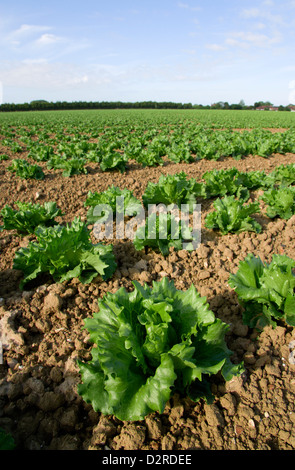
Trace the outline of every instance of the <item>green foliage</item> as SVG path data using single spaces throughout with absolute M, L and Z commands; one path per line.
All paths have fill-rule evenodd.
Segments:
M 250 216 L 254 213 L 259 213 L 260 211 L 259 203 L 252 203 L 247 206 L 233 196 L 225 196 L 221 199 L 218 199 L 213 203 L 215 210 L 207 215 L 205 221 L 206 227 L 210 229 L 218 229 L 222 234 L 226 234 L 230 232 L 237 233 L 244 231 L 254 231 L 258 233 L 262 230 L 262 226 Z
M 146 207 L 150 204 L 166 204 L 164 205 L 174 204 L 179 207 L 183 204 L 188 204 L 191 211 L 193 204 L 197 204 L 197 198 L 204 195 L 204 189 L 202 184 L 193 179 L 188 180 L 187 175 L 183 172 L 173 175 L 162 175 L 159 179 L 158 183 L 149 182 L 144 193 L 142 198 L 144 206 Z
M 122 174 L 125 170 L 127 161 L 125 156 L 117 152 L 108 152 L 107 154 L 103 155 L 102 159 L 101 157 L 100 167 L 103 172 L 108 171 L 115 170 L 119 170 Z
M 110 278 L 116 269 L 116 264 L 112 249 L 112 245 L 105 245 L 99 244 L 93 245 L 90 241 L 90 235 L 85 223 L 76 217 L 70 225 L 63 226 L 59 225 L 52 227 L 39 227 L 36 231 L 37 242 L 30 242 L 27 247 L 22 248 L 16 252 L 13 265 L 14 269 L 22 270 L 24 277 L 20 285 L 21 289 L 25 284 L 34 279 L 41 273 L 49 273 L 57 283 L 74 278 L 78 278 L 82 283 L 90 283 L 95 277 L 99 275 L 104 279 Z
M 144 225 L 138 228 L 135 234 L 134 243 L 135 248 L 139 251 L 146 247 L 150 247 L 155 250 L 161 252 L 164 256 L 168 256 L 170 248 L 174 247 L 176 251 L 181 250 L 184 248 L 191 252 L 194 248 L 192 231 L 188 225 L 182 224 L 169 212 L 167 213 L 162 213 L 158 214 L 154 213 L 149 215 L 145 221 Z
M 92 359 L 87 363 L 79 362 L 82 382 L 78 387 L 78 391 L 85 401 L 92 404 L 94 409 L 107 415 L 111 414 L 122 420 L 141 420 L 150 413 L 157 411 L 162 413 L 167 402 L 173 392 L 187 393 L 195 400 L 201 397 L 199 385 L 204 389 L 209 377 L 220 372 L 225 380 L 229 380 L 243 371 L 242 364 L 234 365 L 230 360 L 231 352 L 227 347 L 224 338 L 229 326 L 216 318 L 206 302 L 206 298 L 200 296 L 193 285 L 186 291 L 177 290 L 173 283 L 164 278 L 159 282 L 154 282 L 152 288 L 134 281 L 134 290 L 128 293 L 123 287 L 115 293 L 107 293 L 103 299 L 98 299 L 99 311 L 93 317 L 85 320 L 85 326 L 89 333 L 91 341 L 96 345 L 92 350 Z M 206 399 L 211 403 L 213 398 L 210 392 Z
M 55 202 L 45 202 L 43 206 L 39 204 L 25 203 L 19 201 L 15 203 L 18 209 L 14 209 L 7 205 L 4 207 L 0 213 L 3 219 L 3 224 L 2 228 L 6 230 L 17 230 L 18 233 L 25 234 L 33 233 L 37 227 L 42 225 L 46 227 L 56 225 L 55 217 L 63 215 L 61 211 L 57 206 Z
M 15 443 L 13 437 L 8 433 L 6 433 L 4 429 L 0 428 L 0 450 L 14 450 L 15 446 Z
M 285 185 L 294 184 L 295 182 L 295 164 L 288 164 L 286 165 L 281 165 L 276 168 L 271 174 L 273 176 L 274 182 L 276 182 Z
M 11 164 L 8 168 L 9 171 L 14 172 L 17 176 L 22 178 L 25 179 L 35 179 L 40 180 L 44 179 L 45 176 L 43 171 L 42 168 L 37 165 L 33 165 L 23 159 L 14 159 L 11 163 Z
M 208 171 L 203 174 L 203 178 L 205 181 L 205 187 L 206 197 L 209 198 L 219 196 L 232 195 L 236 195 L 245 199 L 249 198 L 249 192 L 246 187 L 241 186 L 241 179 L 239 179 L 241 175 L 237 169 L 234 167 L 226 170 L 212 170 Z
M 54 154 L 53 147 L 49 146 L 43 146 L 41 145 L 37 147 L 34 146 L 32 150 L 29 152 L 28 157 L 32 158 L 35 161 L 48 161 L 53 155 Z
M 177 143 L 172 144 L 171 150 L 169 151 L 168 156 L 169 160 L 170 160 L 176 163 L 186 162 L 187 163 L 194 161 L 194 158 L 191 152 L 191 149 L 188 143 L 184 142 L 183 144 L 175 144 Z
M 136 161 L 142 165 L 144 167 L 163 166 L 164 162 L 161 156 L 156 152 L 150 149 L 143 149 L 140 153 L 136 158 Z
M 118 212 L 130 216 L 135 215 L 140 205 L 140 201 L 134 197 L 132 191 L 125 189 L 121 190 L 121 189 L 112 185 L 106 190 L 100 193 L 97 192 L 93 193 L 89 190 L 85 204 L 85 206 L 90 206 L 87 215 L 87 220 L 88 224 L 93 224 L 106 216 L 105 211 L 99 215 L 95 213 L 96 211 L 95 207 L 101 205 L 108 205 L 112 211 L 114 216 Z
M 266 215 L 271 218 L 279 217 L 286 220 L 290 219 L 295 213 L 295 187 L 281 187 L 279 188 L 273 188 L 265 191 L 261 198 L 267 205 Z
M 238 296 L 239 301 L 244 308 L 243 317 L 244 323 L 251 327 L 261 329 L 266 325 L 276 326 L 278 321 L 284 321 L 291 326 L 295 327 L 295 276 L 293 270 L 295 266 L 295 261 L 287 256 L 274 254 L 271 263 L 263 263 L 259 257 L 255 257 L 251 252 L 240 264 L 236 274 L 230 274 L 228 283 L 234 289 Z
M 84 158 L 76 157 L 68 158 L 62 155 L 53 155 L 48 161 L 47 165 L 48 169 L 63 169 L 63 176 L 70 177 L 74 175 L 84 173 L 82 174 L 87 174 L 87 170 L 85 167 L 86 162 Z

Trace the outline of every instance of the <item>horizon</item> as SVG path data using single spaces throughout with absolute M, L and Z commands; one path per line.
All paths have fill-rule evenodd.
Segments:
M 242 0 L 238 3 L 230 0 L 204 2 L 192 1 L 144 0 L 139 4 L 133 0 L 122 2 L 112 0 L 106 4 L 92 0 L 85 0 L 82 5 L 76 1 L 53 2 L 38 9 L 34 0 L 23 2 L 16 0 L 12 4 L 0 5 L 0 40 L 1 46 L 0 103 L 22 104 L 37 100 L 75 102 L 141 102 L 146 101 L 200 104 L 206 106 L 222 101 L 225 96 L 228 103 L 239 103 L 242 99 L 247 107 L 259 101 L 269 101 L 276 106 L 285 106 L 295 102 L 295 67 L 292 59 L 295 55 L 295 0 L 263 0 L 256 2 Z

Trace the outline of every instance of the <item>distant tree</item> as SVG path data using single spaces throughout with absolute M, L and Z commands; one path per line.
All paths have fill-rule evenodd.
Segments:
M 265 106 L 269 107 L 270 106 L 274 106 L 272 105 L 274 104 L 269 101 L 259 101 L 254 103 L 254 108 L 260 107 L 261 106 Z

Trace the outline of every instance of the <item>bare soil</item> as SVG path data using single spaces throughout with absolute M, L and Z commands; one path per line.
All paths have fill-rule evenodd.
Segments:
M 260 256 L 263 261 L 270 261 L 274 253 L 285 254 L 295 259 L 295 216 L 288 221 L 269 219 L 262 214 L 255 216 L 264 228 L 261 234 L 247 232 L 223 236 L 204 228 L 204 218 L 212 208 L 213 200 L 202 202 L 202 242 L 200 248 L 191 253 L 185 251 L 171 252 L 167 258 L 154 252 L 136 252 L 129 240 L 113 240 L 118 269 L 108 282 L 97 280 L 88 285 L 83 285 L 75 279 L 58 285 L 46 277 L 23 292 L 18 289 L 22 273 L 12 269 L 14 254 L 21 246 L 25 246 L 32 237 L 21 238 L 13 231 L 3 231 L 0 236 L 0 323 L 3 345 L 3 363 L 0 367 L 0 426 L 13 435 L 18 449 L 83 450 L 97 449 L 126 450 L 185 450 L 194 449 L 217 450 L 295 450 L 295 367 L 293 357 L 295 329 L 281 323 L 275 330 L 268 326 L 259 334 L 242 323 L 242 311 L 235 294 L 227 283 L 230 272 L 236 272 L 239 262 L 250 252 Z M 227 343 L 233 354 L 233 362 L 244 361 L 246 371 L 242 376 L 226 383 L 218 377 L 212 381 L 212 389 L 216 396 L 214 403 L 209 405 L 202 401 L 194 403 L 187 398 L 176 395 L 171 398 L 162 414 L 155 413 L 138 422 L 122 422 L 114 417 L 96 413 L 77 393 L 77 385 L 80 381 L 76 358 L 86 360 L 90 358 L 92 346 L 84 327 L 84 319 L 97 310 L 97 299 L 108 291 L 115 292 L 121 285 L 130 291 L 134 279 L 150 284 L 164 276 L 173 279 L 177 289 L 188 289 L 193 282 L 202 296 L 206 296 L 214 314 L 230 325 Z M 87 209 L 84 205 L 88 191 L 103 191 L 111 184 L 132 190 L 137 198 L 141 197 L 149 180 L 156 182 L 161 174 L 184 172 L 200 181 L 203 173 L 208 170 L 235 167 L 242 171 L 260 170 L 271 171 L 280 164 L 295 163 L 295 154 L 264 157 L 250 156 L 238 161 L 228 158 L 216 162 L 204 160 L 189 164 L 166 163 L 163 167 L 144 169 L 135 164 L 130 165 L 125 173 L 102 173 L 97 165 L 89 164 L 88 174 L 65 178 L 60 171 L 45 170 L 45 181 L 24 181 L 5 170 L 9 162 L 1 162 L 1 208 L 16 201 L 55 201 L 65 214 L 60 221 L 69 223 L 76 215 L 86 219 Z M 260 192 L 254 192 L 251 198 L 256 199 Z

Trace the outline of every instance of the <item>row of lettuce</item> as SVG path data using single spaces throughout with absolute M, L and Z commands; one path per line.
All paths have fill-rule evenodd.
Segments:
M 143 167 L 160 166 L 164 165 L 165 160 L 176 163 L 189 163 L 203 159 L 218 160 L 225 157 L 232 157 L 238 160 L 248 155 L 256 155 L 266 158 L 275 153 L 285 154 L 295 152 L 295 132 L 292 128 L 284 132 L 273 133 L 268 130 L 260 129 L 254 129 L 249 131 L 215 130 L 201 126 L 193 127 L 181 125 L 176 128 L 155 129 L 141 133 L 137 130 L 127 125 L 127 130 L 122 126 L 116 131 L 106 131 L 101 135 L 97 133 L 81 136 L 81 134 L 55 134 L 53 138 L 47 133 L 40 136 L 38 140 L 33 140 L 32 136 L 25 134 L 16 138 L 15 133 L 7 131 L 7 137 L 2 139 L 1 144 L 20 157 L 14 159 L 8 169 L 23 178 L 31 178 L 42 179 L 46 176 L 38 162 L 46 162 L 47 169 L 63 170 L 63 175 L 69 177 L 76 174 L 87 173 L 87 164 L 92 163 L 98 164 L 101 171 L 115 171 L 125 172 L 130 162 L 135 162 Z M 28 152 L 27 159 L 21 157 L 22 152 Z M 9 159 L 8 155 L 3 153 L 1 159 Z M 96 136 L 97 142 L 93 142 L 92 134 Z
M 200 296 L 193 284 L 187 291 L 176 290 L 174 282 L 165 277 L 151 286 L 134 281 L 132 292 L 121 287 L 116 293 L 108 293 L 98 301 L 98 312 L 84 322 L 93 343 L 92 358 L 89 362 L 79 361 L 82 382 L 78 388 L 80 394 L 96 411 L 114 415 L 121 420 L 142 420 L 148 414 L 156 411 L 162 413 L 168 400 L 174 392 L 186 394 L 194 401 L 204 398 L 209 404 L 214 400 L 210 386 L 211 375 L 221 374 L 225 381 L 245 371 L 242 363 L 234 364 L 231 360 L 232 352 L 228 349 L 225 338 L 230 326 L 216 318 L 205 298 Z M 47 202 L 43 205 L 17 202 L 17 208 L 6 206 L 1 212 L 3 223 L 2 230 L 17 230 L 20 234 L 31 233 L 35 239 L 16 252 L 13 267 L 24 274 L 20 287 L 25 288 L 42 273 L 48 273 L 56 283 L 76 278 L 85 284 L 94 281 L 98 276 L 105 280 L 111 279 L 117 268 L 112 244 L 92 243 L 90 225 L 105 221 L 107 205 L 113 213 L 120 210 L 128 217 L 134 216 L 139 205 L 146 208 L 151 204 L 186 205 L 192 210 L 197 202 L 203 199 L 215 198 L 214 209 L 206 218 L 206 227 L 224 233 L 246 231 L 261 232 L 261 226 L 250 216 L 259 212 L 259 203 L 246 204 L 253 190 L 263 189 L 262 199 L 267 205 L 267 217 L 290 218 L 295 212 L 294 199 L 295 165 L 278 166 L 272 173 L 255 171 L 244 173 L 234 169 L 205 172 L 202 183 L 188 178 L 184 172 L 174 175 L 162 175 L 157 183 L 149 182 L 140 203 L 129 190 L 112 187 L 101 193 L 89 193 L 84 205 L 89 208 L 86 221 L 76 218 L 69 224 L 56 223 L 63 214 L 54 202 Z M 295 261 L 284 255 L 274 254 L 270 263 L 263 263 L 259 257 L 249 254 L 240 264 L 236 274 L 230 273 L 228 284 L 235 290 L 243 310 L 243 320 L 249 327 L 261 329 L 266 325 L 276 326 L 281 321 L 295 327 Z M 174 238 L 170 232 L 165 240 L 158 237 L 165 213 L 157 215 L 156 237 L 151 240 L 146 231 L 148 220 L 140 233 L 135 233 L 134 244 L 139 251 L 147 246 L 160 250 L 166 257 L 171 246 L 180 250 L 179 239 Z M 94 210 L 101 205 L 106 209 L 102 213 Z M 167 214 L 168 222 L 172 223 L 172 215 Z M 119 198 L 124 206 L 117 204 Z

